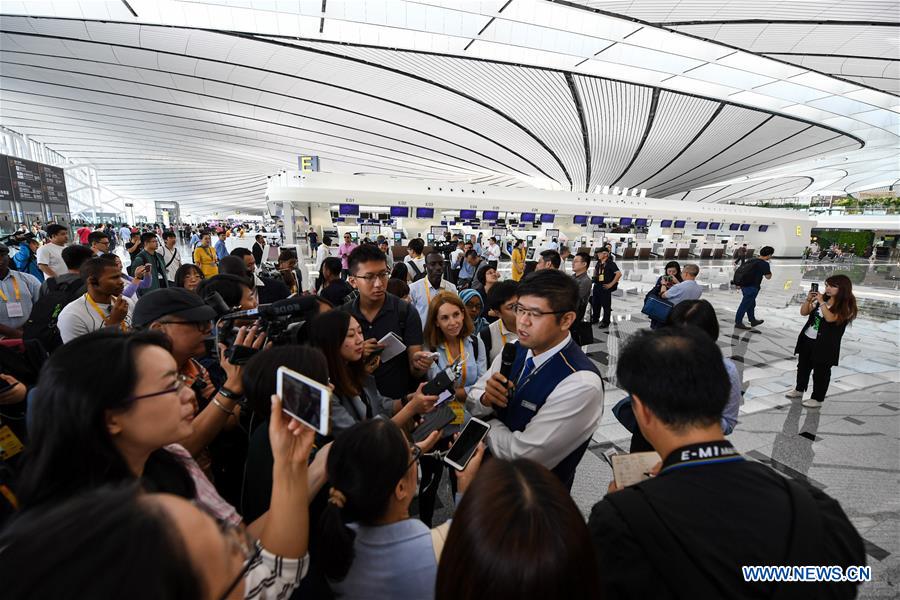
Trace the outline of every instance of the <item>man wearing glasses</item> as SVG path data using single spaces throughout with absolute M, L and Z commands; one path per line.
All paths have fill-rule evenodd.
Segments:
M 575 321 L 578 304 L 578 286 L 572 278 L 554 268 L 533 273 L 520 282 L 516 309 L 517 349 L 509 379 L 500 374 L 502 356 L 496 357 L 487 373 L 471 388 L 466 405 L 473 416 L 494 417 L 491 430 L 485 440 L 493 456 L 507 460 L 529 458 L 552 470 L 569 489 L 572 485 L 576 469 L 603 414 L 603 385 L 598 369 L 573 340 L 569 331 Z
M 221 355 L 219 363 L 225 376 L 225 383 L 217 386 L 212 380 L 209 373 L 197 360 L 207 354 L 206 340 L 210 337 L 216 312 L 197 295 L 182 288 L 167 288 L 149 292 L 138 301 L 133 313 L 132 324 L 135 329 L 151 329 L 165 334 L 172 346 L 171 350 L 180 374 L 195 393 L 194 405 L 196 416 L 193 422 L 194 434 L 180 442 L 196 459 L 231 421 L 236 425 L 239 414 L 238 402 L 243 398 L 242 367 L 232 364 Z M 248 328 L 242 327 L 237 334 L 234 345 L 261 348 L 266 336 L 257 332 L 255 327 Z M 217 465 L 217 485 L 221 483 L 220 478 L 222 465 Z
M 110 252 L 110 242 L 109 235 L 104 231 L 97 230 L 90 233 L 87 238 L 89 246 L 95 258 L 96 257 L 100 257 L 104 254 Z
M 406 347 L 406 351 L 381 364 L 374 373 L 379 392 L 389 398 L 403 398 L 416 387 L 416 382 L 423 377 L 433 361 L 432 354 L 422 351 L 423 329 L 418 312 L 405 302 L 387 292 L 388 273 L 385 255 L 376 246 L 365 244 L 355 248 L 348 257 L 349 281 L 359 293 L 358 297 L 340 307 L 340 309 L 353 315 L 361 325 L 365 341 L 364 358 L 384 351 L 385 345 L 377 342 L 392 331 Z

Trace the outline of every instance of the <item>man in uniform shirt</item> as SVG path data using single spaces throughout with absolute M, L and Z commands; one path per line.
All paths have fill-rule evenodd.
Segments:
M 576 318 L 577 302 L 577 287 L 573 279 L 553 268 L 527 275 L 519 284 L 517 307 L 517 350 L 508 381 L 500 372 L 502 356 L 495 359 L 489 369 L 470 390 L 466 406 L 474 417 L 494 416 L 486 442 L 493 455 L 504 460 L 531 459 L 552 470 L 567 488 L 571 488 L 576 469 L 603 414 L 603 385 L 597 368 L 573 340 L 569 331 Z
M 0 337 L 22 338 L 22 327 L 28 319 L 33 305 L 40 295 L 40 282 L 32 275 L 16 271 L 10 269 L 10 249 L 4 244 L 0 243 Z
M 603 313 L 603 317 L 600 323 L 601 328 L 609 327 L 611 318 L 611 295 L 616 289 L 622 274 L 616 264 L 611 260 L 609 248 L 604 246 L 598 249 L 596 253 L 598 261 L 594 271 L 593 303 L 592 307 L 593 311 L 591 322 L 596 323 L 600 320 L 601 310 Z
M 218 239 L 214 247 L 217 259 L 220 260 L 226 256 L 228 256 L 228 252 L 226 242 L 227 236 L 227 232 L 224 230 L 219 231 L 217 235 Z
M 441 253 L 434 251 L 426 255 L 426 277 L 410 284 L 410 301 L 418 312 L 422 323 L 423 331 L 427 317 L 430 300 L 443 291 L 448 291 L 457 294 L 456 286 L 443 278 L 444 268 L 444 260 Z
M 411 305 L 388 293 L 385 288 L 389 277 L 384 254 L 376 247 L 371 245 L 361 245 L 354 249 L 347 260 L 350 271 L 349 282 L 359 293 L 358 297 L 339 308 L 355 317 L 361 326 L 364 338 L 364 358 L 384 348 L 378 341 L 392 331 L 406 347 L 406 351 L 381 364 L 374 372 L 377 388 L 384 397 L 395 399 L 404 398 L 415 387 L 414 383 L 425 374 L 433 362 L 432 354 L 422 351 L 423 338 L 421 322 L 418 312 L 412 309 Z
M 857 583 L 784 583 L 744 581 L 741 567 L 759 565 L 865 565 L 864 543 L 836 501 L 820 490 L 799 481 L 790 480 L 759 462 L 745 460 L 725 438 L 719 423 L 729 395 L 730 383 L 718 346 L 709 336 L 692 326 L 638 331 L 619 355 L 617 371 L 618 384 L 630 393 L 637 426 L 663 460 L 654 470 L 658 474 L 622 490 L 611 482 L 608 495 L 593 507 L 588 524 L 596 546 L 602 597 L 626 599 L 723 598 L 854 598 L 857 590 Z

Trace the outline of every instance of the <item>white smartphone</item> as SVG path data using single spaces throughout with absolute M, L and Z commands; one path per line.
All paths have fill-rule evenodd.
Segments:
M 330 399 L 331 393 L 329 388 L 303 375 L 285 367 L 279 367 L 277 371 L 277 393 L 282 400 L 282 408 L 285 413 L 323 435 L 328 435 L 330 430 Z
M 463 470 L 466 466 L 476 451 L 478 444 L 482 441 L 489 431 L 491 426 L 487 423 L 477 418 L 471 418 L 448 451 L 444 459 L 444 462 L 457 470 Z

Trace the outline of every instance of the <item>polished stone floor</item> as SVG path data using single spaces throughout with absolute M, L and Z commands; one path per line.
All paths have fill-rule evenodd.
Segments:
M 719 343 L 724 355 L 733 358 L 741 371 L 744 393 L 739 422 L 730 439 L 746 457 L 768 464 L 785 476 L 806 481 L 836 498 L 865 541 L 868 564 L 873 567 L 873 581 L 861 587 L 860 598 L 900 598 L 900 352 L 900 265 L 882 262 L 824 263 L 794 259 L 773 259 L 773 279 L 765 281 L 758 299 L 757 316 L 766 322 L 752 331 L 735 330 L 732 324 L 741 293 L 728 285 L 735 267 L 728 261 L 695 261 L 701 269 L 698 281 L 705 286 L 704 297 L 717 308 L 721 329 Z M 584 514 L 605 494 L 612 472 L 598 454 L 612 447 L 627 452 L 631 435 L 614 418 L 610 409 L 626 393 L 616 386 L 615 369 L 619 350 L 633 333 L 648 326 L 648 319 L 640 313 L 644 296 L 663 269 L 664 261 L 619 261 L 624 276 L 613 302 L 613 322 L 609 330 L 594 329 L 595 343 L 584 348 L 606 378 L 606 410 L 601 424 L 578 470 L 572 494 Z M 852 278 L 861 316 L 845 331 L 840 365 L 833 369 L 832 382 L 823 408 L 809 410 L 783 396 L 795 383 L 796 360 L 792 353 L 798 333 L 806 319 L 799 315 L 799 305 L 813 281 L 823 286 L 825 277 L 840 272 Z M 435 514 L 435 525 L 452 515 L 449 487 L 444 479 Z M 508 277 L 508 263 L 501 263 L 501 273 Z
M 837 499 L 866 542 L 868 564 L 873 567 L 873 581 L 861 588 L 861 598 L 897 598 L 900 594 L 900 357 L 900 296 L 897 264 L 819 264 L 787 259 L 772 261 L 773 279 L 764 282 L 758 301 L 757 316 L 766 322 L 752 331 L 734 330 L 733 319 L 741 294 L 727 285 L 734 268 L 722 261 L 696 261 L 701 267 L 699 282 L 709 285 L 703 296 L 717 308 L 721 329 L 719 343 L 724 355 L 734 359 L 742 373 L 744 400 L 737 427 L 729 438 L 744 455 L 769 465 L 786 476 L 809 482 Z M 618 263 L 624 273 L 620 296 L 613 299 L 613 325 L 607 330 L 595 329 L 595 343 L 585 348 L 607 380 L 604 420 L 579 468 L 572 494 L 585 515 L 603 495 L 611 478 L 611 470 L 598 454 L 612 446 L 627 452 L 630 435 L 615 419 L 610 409 L 626 393 L 616 387 L 615 368 L 619 350 L 633 332 L 648 326 L 647 318 L 640 313 L 644 294 L 654 283 L 663 262 Z M 805 319 L 799 315 L 799 304 L 813 280 L 822 283 L 832 272 L 850 275 L 861 310 L 859 318 L 847 329 L 843 340 L 840 366 L 833 369 L 832 383 L 823 408 L 809 410 L 783 396 L 795 383 L 796 361 L 791 352 Z

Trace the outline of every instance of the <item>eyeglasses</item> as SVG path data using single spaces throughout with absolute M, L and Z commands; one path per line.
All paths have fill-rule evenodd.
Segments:
M 556 315 L 563 314 L 570 311 L 541 311 L 524 307 L 520 304 L 515 304 L 515 311 L 518 316 L 527 316 L 532 319 L 535 319 L 547 315 Z
M 187 381 L 187 377 L 181 374 L 176 376 L 176 382 L 174 386 L 157 392 L 138 396 L 134 396 L 129 399 L 130 402 L 134 402 L 138 400 L 169 394 L 180 392 L 185 386 Z
M 371 284 L 377 279 L 383 282 L 387 281 L 390 277 L 390 273 L 386 271 L 377 273 L 364 275 L 353 275 L 354 278 L 359 279 L 366 281 L 366 283 Z
M 246 576 L 256 562 L 261 553 L 262 548 L 248 532 L 242 527 L 225 521 L 215 520 L 223 536 L 228 542 L 230 551 L 241 556 L 244 562 L 241 570 L 220 598 L 225 600 Z
M 212 328 L 212 323 L 209 321 L 198 321 L 194 322 L 190 321 L 176 321 L 173 320 L 169 321 L 159 321 L 159 324 L 172 324 L 190 326 L 196 327 L 197 330 L 201 333 L 209 333 Z

